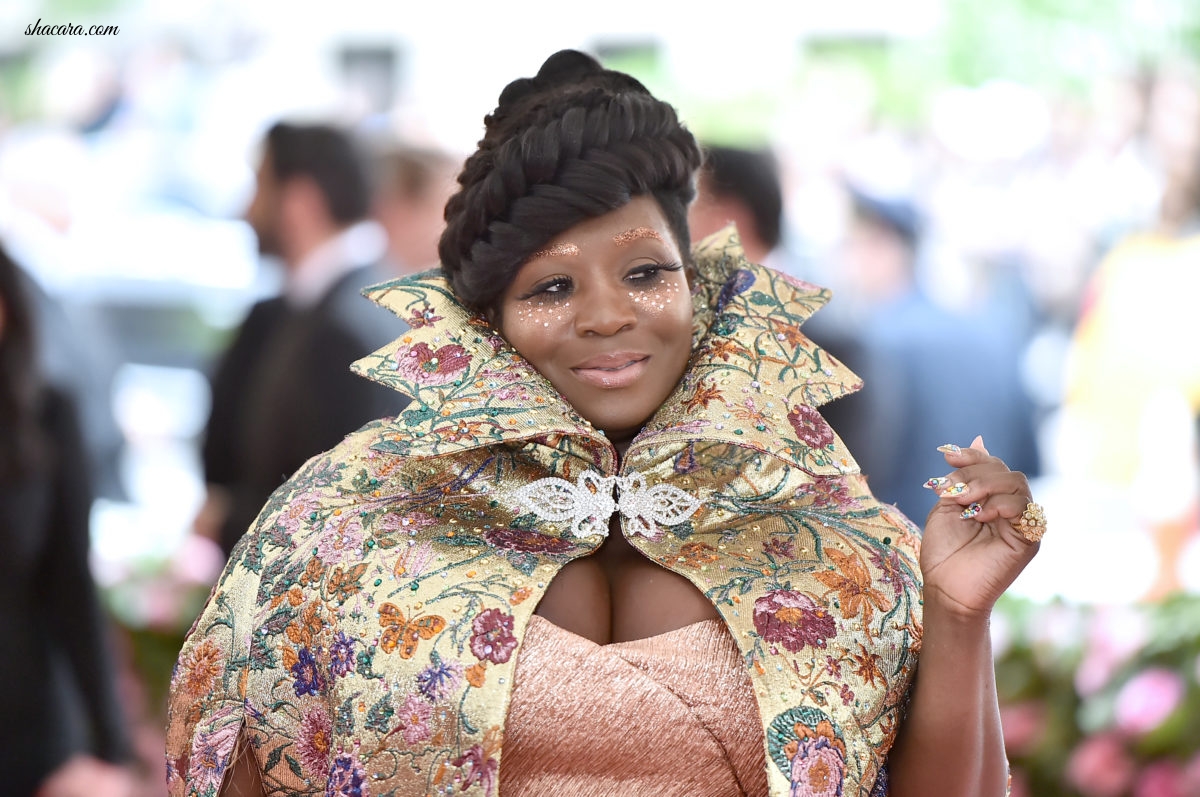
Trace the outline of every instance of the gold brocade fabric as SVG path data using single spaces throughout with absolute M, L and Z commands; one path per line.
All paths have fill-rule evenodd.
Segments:
M 761 726 L 749 678 L 738 649 L 720 620 L 706 620 L 646 639 L 600 646 L 535 615 L 529 624 L 516 666 L 516 681 L 506 724 L 504 763 L 499 791 L 507 797 L 540 797 L 544 795 L 669 797 L 726 797 L 767 794 Z
M 888 794 L 883 767 L 916 664 L 921 628 L 917 530 L 893 508 L 874 501 L 853 459 L 815 407 L 859 387 L 856 377 L 801 334 L 800 324 L 829 299 L 826 292 L 745 261 L 735 235 L 728 231 L 698 245 L 694 355 L 681 383 L 630 446 L 619 468 L 615 450 L 482 320 L 464 311 L 436 271 L 377 286 L 369 295 L 410 322 L 410 333 L 355 365 L 360 373 L 414 396 L 402 415 L 369 424 L 308 464 L 275 493 L 238 547 L 183 648 L 172 682 L 167 751 L 171 795 L 215 795 L 239 734 L 246 730 L 269 793 L 358 795 L 495 794 L 505 781 L 505 730 L 519 648 L 545 588 L 564 563 L 597 550 L 616 511 L 624 534 L 645 556 L 686 577 L 712 601 L 735 643 L 756 700 L 769 794 L 796 797 L 877 797 Z M 663 732 L 656 745 L 688 755 L 677 729 Z M 654 793 L 656 781 L 629 793 Z

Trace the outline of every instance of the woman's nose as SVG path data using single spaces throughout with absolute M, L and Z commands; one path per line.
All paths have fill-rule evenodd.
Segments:
M 610 336 L 637 324 L 637 316 L 635 299 L 625 286 L 607 286 L 588 291 L 586 295 L 576 297 L 578 307 L 575 317 L 576 333 Z

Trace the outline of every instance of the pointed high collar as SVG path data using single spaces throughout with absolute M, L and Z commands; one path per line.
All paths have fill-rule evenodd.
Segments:
M 787 459 L 815 472 L 847 472 L 858 469 L 815 408 L 862 386 L 857 376 L 798 331 L 801 324 L 831 298 L 826 290 L 747 261 L 732 226 L 700 242 L 692 253 L 698 270 L 694 286 L 693 355 L 684 378 L 631 444 L 629 457 L 647 447 L 704 440 L 745 446 Z M 432 457 L 510 442 L 568 437 L 583 445 L 599 468 L 613 470 L 616 452 L 602 434 L 585 419 L 479 315 L 471 313 L 457 300 L 439 269 L 369 287 L 364 294 L 408 322 L 411 329 L 400 338 L 353 364 L 357 373 L 412 397 L 413 401 L 399 416 L 382 424 L 374 449 L 410 457 Z

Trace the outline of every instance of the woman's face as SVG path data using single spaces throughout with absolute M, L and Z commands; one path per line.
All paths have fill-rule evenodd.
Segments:
M 691 353 L 691 298 L 681 253 L 655 199 L 643 195 L 616 210 L 574 226 L 553 239 L 523 265 L 497 306 L 499 331 L 521 355 L 543 374 L 579 413 L 616 443 L 632 438 L 669 395 L 682 376 Z

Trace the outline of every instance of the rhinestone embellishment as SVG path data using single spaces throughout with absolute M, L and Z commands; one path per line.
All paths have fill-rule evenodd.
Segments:
M 647 487 L 645 477 L 636 471 L 626 476 L 601 476 L 594 471 L 587 471 L 579 476 L 575 484 L 557 477 L 539 479 L 514 491 L 512 497 L 517 505 L 530 511 L 543 520 L 554 522 L 570 521 L 570 533 L 579 538 L 595 535 L 607 537 L 609 521 L 614 512 L 619 512 L 630 532 L 656 541 L 663 535 L 663 527 L 685 522 L 703 503 L 692 495 L 674 486 L 661 484 Z

